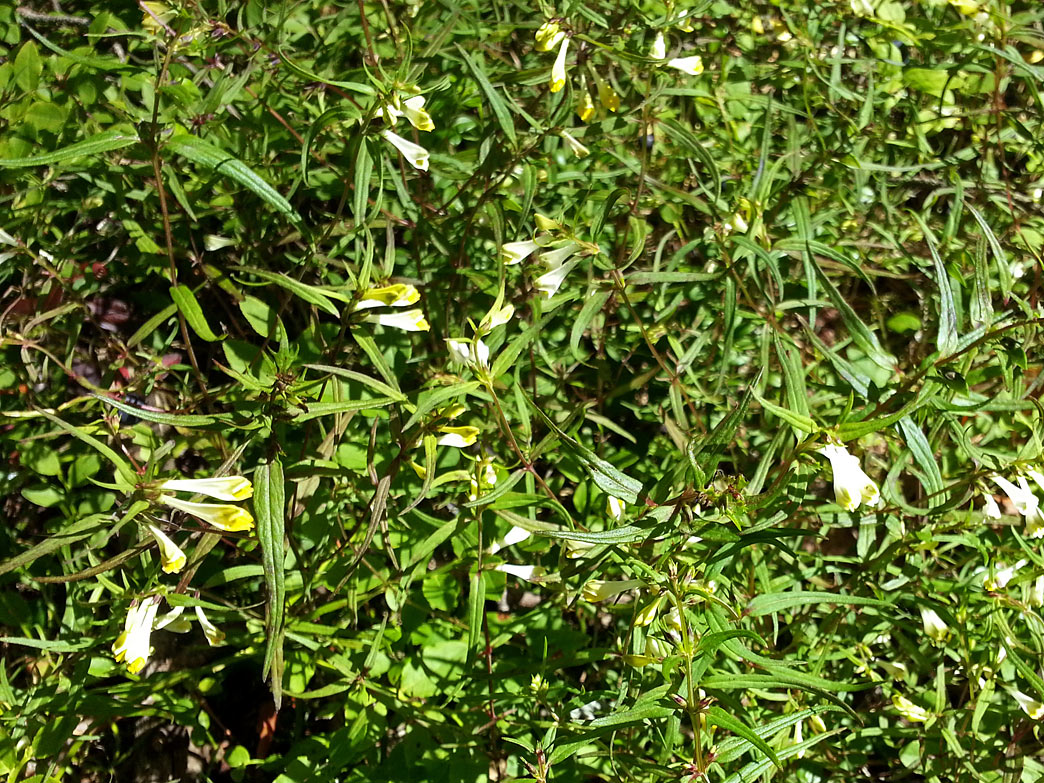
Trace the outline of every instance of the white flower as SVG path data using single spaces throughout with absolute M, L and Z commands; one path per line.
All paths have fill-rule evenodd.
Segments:
M 501 249 L 501 255 L 506 265 L 514 265 L 519 263 L 541 247 L 534 241 L 521 241 L 519 242 L 514 242 L 503 245 Z
M 1017 690 L 1012 690 L 1011 694 L 1026 714 L 1033 720 L 1038 720 L 1044 716 L 1044 704 Z
M 426 149 L 407 140 L 389 130 L 385 130 L 380 133 L 387 141 L 397 148 L 400 153 L 406 158 L 408 162 L 416 168 L 424 171 L 428 171 L 429 159 L 429 154 Z
M 992 575 L 987 571 L 983 574 L 983 578 L 982 582 L 984 589 L 993 592 L 1004 589 L 1014 576 L 1017 571 L 1029 561 L 1024 560 L 1020 560 L 1015 565 L 1001 568 Z
M 506 547 L 524 541 L 531 537 L 532 533 L 524 528 L 517 526 L 513 526 L 500 542 L 494 543 L 489 549 L 489 554 L 494 554 Z
M 649 52 L 649 58 L 657 60 L 663 60 L 666 56 L 666 46 L 664 36 L 662 31 L 657 33 Z
M 1039 538 L 1044 537 L 1044 517 L 1041 513 L 1038 500 L 1030 488 L 1024 476 L 1019 477 L 1019 485 L 1017 486 L 1000 476 L 993 476 L 993 481 L 1004 490 L 1020 515 L 1026 519 L 1026 534 L 1031 538 Z
M 640 580 L 590 580 L 582 587 L 581 596 L 585 601 L 594 603 L 606 600 L 628 590 L 645 586 Z
M 472 347 L 475 360 L 480 367 L 487 369 L 489 368 L 489 360 L 490 352 L 488 347 L 480 338 L 476 338 L 473 343 Z
M 1041 490 L 1044 490 L 1044 473 L 1034 469 L 1027 469 L 1026 472 L 1029 477 L 1036 483 Z
M 871 507 L 877 505 L 880 500 L 880 493 L 874 481 L 867 476 L 860 466 L 858 458 L 850 454 L 844 446 L 829 444 L 820 448 L 819 452 L 829 459 L 833 473 L 833 481 L 836 503 L 847 511 L 855 511 L 862 502 Z
M 669 67 L 677 69 L 688 75 L 695 76 L 702 74 L 704 69 L 701 57 L 699 55 L 672 59 L 665 64 Z
M 622 520 L 626 509 L 626 503 L 620 499 L 612 496 L 609 496 L 607 500 L 606 513 L 616 521 L 618 522 Z
M 365 320 L 368 322 L 412 332 L 419 331 L 430 331 L 430 326 L 424 316 L 423 311 L 419 309 L 390 313 L 375 314 L 366 316 Z
M 162 491 L 182 491 L 205 495 L 219 500 L 234 501 L 249 499 L 253 494 L 253 489 L 250 480 L 240 475 L 220 478 L 190 479 L 169 479 L 158 485 L 158 489 Z
M 458 427 L 442 427 L 437 431 L 444 434 L 437 441 L 438 445 L 451 447 L 462 448 L 472 445 L 475 441 L 479 432 L 478 427 L 468 426 L 460 426 Z
M 434 124 L 429 114 L 424 108 L 425 100 L 424 96 L 417 95 L 403 102 L 403 113 L 412 126 L 421 131 L 430 131 L 434 129 Z
M 892 696 L 892 702 L 901 715 L 909 721 L 914 722 L 925 722 L 932 717 L 931 713 L 911 701 L 900 695 L 897 694 Z
M 794 744 L 799 745 L 803 742 L 802 727 L 803 721 L 798 721 L 794 727 Z M 805 757 L 806 753 L 805 749 L 801 749 L 794 755 L 800 759 Z
M 489 365 L 489 348 L 481 339 L 477 338 L 471 341 L 450 339 L 446 340 L 450 355 L 451 361 L 469 366 L 473 369 L 481 368 L 488 369 Z
M 160 495 L 159 502 L 177 509 L 203 520 L 216 527 L 229 532 L 235 532 L 248 530 L 254 527 L 254 520 L 250 513 L 241 507 L 224 504 L 211 504 L 186 501 L 167 495 Z
M 539 581 L 542 576 L 547 572 L 542 566 L 511 564 L 505 563 L 496 566 L 495 570 L 497 570 L 527 581 Z
M 447 347 L 449 351 L 451 361 L 460 364 L 469 364 L 471 361 L 471 346 L 470 341 L 450 339 L 446 339 Z
M 500 326 L 509 322 L 513 316 L 515 309 L 512 304 L 507 304 L 499 307 L 495 307 L 486 314 L 480 323 L 479 328 L 480 332 L 487 333 Z
M 419 301 L 420 295 L 416 287 L 411 284 L 396 284 L 383 287 L 367 289 L 363 294 L 362 299 L 353 306 L 353 311 L 385 306 L 391 306 L 398 307 L 411 305 Z
M 1026 603 L 1031 606 L 1038 607 L 1044 605 L 1044 575 L 1039 575 L 1029 588 Z
M 575 156 L 578 158 L 583 158 L 589 155 L 589 149 L 567 132 L 563 130 L 559 134 L 566 142 Z
M 112 647 L 112 651 L 117 662 L 125 662 L 129 671 L 136 674 L 144 667 L 151 652 L 151 634 L 158 609 L 158 603 L 151 595 L 129 609 L 126 617 L 124 630 L 118 637 Z
M 920 612 L 922 617 L 922 621 L 925 633 L 935 642 L 942 642 L 947 636 L 949 632 L 948 626 L 933 609 L 921 607 Z
M 160 549 L 162 570 L 166 573 L 179 573 L 184 567 L 186 563 L 186 556 L 177 544 L 158 528 L 154 525 L 148 523 L 147 528 L 157 543 Z
M 195 612 L 205 636 L 210 646 L 218 646 L 224 639 L 226 634 L 211 623 L 204 613 L 202 607 L 196 605 Z
M 1001 519 L 1002 515 L 1001 511 L 997 502 L 993 495 L 989 493 L 984 493 L 984 504 L 983 511 L 986 518 L 996 520 Z
M 579 263 L 577 259 L 563 264 L 540 276 L 534 282 L 534 286 L 549 299 L 556 293 L 561 286 L 569 272 Z
M 175 606 L 170 612 L 158 617 L 154 624 L 154 630 L 164 630 L 175 633 L 188 633 L 191 629 L 191 622 L 186 618 L 182 617 L 185 606 Z
M 570 257 L 580 249 L 580 245 L 574 241 L 569 241 L 555 249 L 543 252 L 539 257 L 539 261 L 544 264 L 550 270 L 558 268 Z
M 566 63 L 567 51 L 570 39 L 566 36 L 561 42 L 558 54 L 552 67 L 550 85 L 550 92 L 555 93 L 561 91 L 565 85 L 566 77 Z

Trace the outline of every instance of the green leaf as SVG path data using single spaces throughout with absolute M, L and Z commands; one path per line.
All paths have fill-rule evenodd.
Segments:
M 457 49 L 474 76 L 482 91 L 485 95 L 501 128 L 512 147 L 517 146 L 517 141 L 513 119 L 507 106 L 494 87 L 486 74 L 482 59 L 481 51 L 477 51 L 475 58 L 471 57 L 463 47 L 457 44 Z
M 25 167 L 43 165 L 51 165 L 82 157 L 93 157 L 102 153 L 130 146 L 138 142 L 138 136 L 122 131 L 113 130 L 98 134 L 84 141 L 73 144 L 55 151 L 22 158 L 10 159 L 0 159 L 0 168 Z
M 282 273 L 277 273 L 253 267 L 237 266 L 235 270 L 252 274 L 262 279 L 275 284 L 294 294 L 303 300 L 316 306 L 335 317 L 340 318 L 340 312 L 330 299 L 318 288 L 301 282 Z
M 721 727 L 746 740 L 770 759 L 778 767 L 782 766 L 780 761 L 770 746 L 751 728 L 716 705 L 712 705 L 703 713 L 706 717 L 708 724 Z
M 741 400 L 733 410 L 721 420 L 711 433 L 702 440 L 691 440 L 687 448 L 687 455 L 695 473 L 696 481 L 701 489 L 712 478 L 726 447 L 733 444 L 733 437 L 739 427 L 754 396 L 754 390 L 760 381 L 761 371 L 757 377 L 749 384 Z
M 211 329 L 191 288 L 181 285 L 170 287 L 170 295 L 178 309 L 196 334 L 202 339 L 209 342 L 214 342 L 220 339 Z
M 271 688 L 277 712 L 280 708 L 282 682 L 278 662 L 282 660 L 282 647 L 284 631 L 285 591 L 284 573 L 285 553 L 285 496 L 283 470 L 280 460 L 276 458 L 256 468 L 253 484 L 255 488 L 254 503 L 258 537 L 261 547 L 267 597 L 266 610 L 266 646 L 262 674 L 262 679 L 268 679 L 271 673 Z
M 250 190 L 285 217 L 299 229 L 304 230 L 304 221 L 282 195 L 244 163 L 229 153 L 203 140 L 185 133 L 178 133 L 167 139 L 163 146 L 163 151 L 180 155 L 196 163 L 236 182 Z
M 814 606 L 836 604 L 873 606 L 883 608 L 890 606 L 888 602 L 873 598 L 816 591 L 796 591 L 792 592 L 759 594 L 747 605 L 747 614 L 756 617 L 774 613 L 799 606 L 813 605 Z

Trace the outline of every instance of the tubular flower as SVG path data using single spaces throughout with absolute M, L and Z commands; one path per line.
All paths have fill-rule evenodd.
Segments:
M 499 307 L 495 307 L 486 314 L 480 323 L 479 332 L 489 332 L 496 328 L 509 322 L 513 316 L 515 309 L 512 304 L 507 304 Z
M 457 427 L 442 427 L 437 431 L 444 434 L 438 439 L 436 444 L 450 447 L 463 448 L 472 445 L 476 440 L 479 430 L 477 427 L 469 426 L 461 426 Z
M 430 326 L 424 316 L 423 312 L 420 308 L 407 311 L 392 313 L 386 313 L 369 315 L 364 319 L 368 322 L 412 332 L 419 331 L 430 331 Z
M 159 546 L 161 557 L 162 570 L 166 573 L 179 573 L 184 567 L 186 563 L 186 556 L 177 544 L 158 528 L 154 525 L 148 523 L 147 528 Z
M 1033 720 L 1038 720 L 1044 716 L 1044 704 L 1017 690 L 1012 690 L 1011 694 L 1025 713 Z
M 236 532 L 253 529 L 254 525 L 254 520 L 250 513 L 241 507 L 231 505 L 199 503 L 181 500 L 169 495 L 160 495 L 159 502 L 177 509 L 194 516 L 220 529 L 230 532 Z
M 626 503 L 624 501 L 610 495 L 607 500 L 606 513 L 616 521 L 622 521 L 626 507 Z
M 984 504 L 983 511 L 986 518 L 996 520 L 1001 519 L 1002 514 L 998 504 L 992 494 L 984 492 Z
M 861 469 L 858 458 L 850 454 L 844 446 L 829 444 L 819 449 L 819 453 L 828 458 L 831 464 L 835 497 L 837 504 L 847 511 L 855 511 L 862 502 L 871 507 L 879 503 L 880 495 L 877 485 Z
M 506 573 L 526 581 L 539 581 L 546 573 L 546 569 L 540 566 L 512 564 L 505 563 L 496 566 L 495 570 Z
M 480 338 L 471 341 L 463 340 L 447 339 L 447 345 L 451 360 L 457 363 L 466 365 L 474 370 L 480 368 L 489 369 L 489 348 Z
M 232 476 L 220 478 L 192 479 L 173 479 L 165 481 L 157 487 L 162 491 L 182 491 L 205 495 L 216 499 L 228 501 L 236 501 L 248 499 L 253 496 L 253 488 L 249 479 L 241 476 Z
M 1017 562 L 1015 565 L 1001 568 L 991 575 L 988 571 L 983 574 L 983 588 L 991 592 L 995 592 L 1004 589 L 1021 567 L 1027 564 L 1028 561 L 1023 559 Z
M 702 74 L 704 69 L 701 57 L 697 55 L 688 57 L 670 59 L 666 64 L 669 67 L 679 70 L 688 75 L 695 76 Z
M 535 241 L 522 241 L 505 244 L 501 247 L 501 256 L 506 265 L 514 265 L 519 263 L 541 247 Z
M 125 662 L 129 671 L 136 674 L 144 667 L 151 652 L 151 634 L 159 604 L 150 596 L 129 609 L 126 617 L 124 630 L 118 637 L 112 647 L 113 654 L 117 662 Z
M 394 284 L 378 288 L 370 288 L 365 291 L 361 300 L 356 303 L 353 308 L 354 311 L 384 306 L 391 306 L 398 307 L 411 305 L 419 301 L 420 295 L 416 287 L 410 284 Z
M 612 598 L 623 592 L 636 588 L 646 586 L 639 580 L 590 580 L 582 587 L 581 596 L 586 602 L 597 603 Z
M 1038 498 L 1034 495 L 1025 478 L 1020 475 L 1018 487 L 1000 476 L 994 476 L 993 481 L 1005 491 L 1017 511 L 1026 519 L 1026 534 L 1031 538 L 1039 538 L 1044 537 L 1044 516 L 1040 511 Z
M 920 612 L 922 617 L 922 621 L 925 633 L 935 642 L 941 642 L 949 635 L 949 627 L 933 609 L 921 607 Z
M 556 93 L 562 90 L 565 84 L 566 78 L 566 60 L 569 41 L 569 37 L 563 37 L 560 46 L 558 54 L 552 67 L 550 85 L 550 92 Z
M 925 722 L 932 717 L 931 713 L 901 695 L 896 694 L 892 696 L 892 700 L 893 704 L 899 713 L 910 722 Z
M 550 270 L 550 271 L 539 277 L 534 281 L 534 286 L 549 299 L 556 293 L 561 286 L 569 272 L 580 262 L 573 260 Z
M 550 270 L 558 268 L 570 257 L 577 252 L 580 248 L 578 243 L 570 241 L 555 249 L 542 253 L 539 257 L 539 261 L 544 264 Z
M 589 149 L 581 143 L 568 132 L 563 130 L 559 134 L 561 138 L 565 141 L 577 158 L 583 158 L 589 155 L 590 153 Z
M 662 31 L 657 33 L 649 52 L 649 58 L 657 60 L 663 60 L 666 56 L 666 44 Z
M 535 35 L 535 50 L 544 52 L 549 51 L 559 44 L 565 38 L 565 34 L 561 29 L 559 23 L 552 21 L 547 21 L 540 26 Z
M 494 554 L 506 547 L 524 541 L 531 537 L 532 533 L 524 528 L 517 526 L 513 526 L 500 542 L 494 543 L 489 549 L 489 554 Z
M 204 613 L 202 607 L 196 605 L 195 611 L 201 627 L 206 638 L 210 646 L 218 646 L 224 640 L 225 636 L 223 632 L 210 622 Z
M 606 111 L 617 112 L 620 106 L 620 100 L 618 95 L 608 83 L 595 74 L 595 81 L 597 89 L 599 102 Z
M 429 153 L 425 148 L 413 143 L 389 130 L 385 130 L 381 132 L 381 136 L 390 143 L 405 157 L 408 162 L 416 168 L 423 171 L 427 171 L 429 164 Z
M 576 113 L 583 123 L 588 123 L 593 116 L 595 111 L 594 103 L 590 92 L 584 89 L 578 99 Z
M 409 98 L 403 102 L 403 108 L 402 112 L 413 127 L 418 130 L 427 132 L 433 130 L 435 126 L 428 112 L 424 109 L 425 101 L 425 97 L 419 95 Z

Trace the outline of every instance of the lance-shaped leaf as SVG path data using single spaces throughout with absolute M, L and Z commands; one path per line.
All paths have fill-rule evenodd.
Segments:
M 262 563 L 267 594 L 266 615 L 266 646 L 262 676 L 266 680 L 271 675 L 270 684 L 277 712 L 281 704 L 282 648 L 284 628 L 285 587 L 284 582 L 285 538 L 285 498 L 283 469 L 280 461 L 275 459 L 258 467 L 255 473 L 254 484 L 255 489 L 254 502 L 258 534 L 262 552 Z

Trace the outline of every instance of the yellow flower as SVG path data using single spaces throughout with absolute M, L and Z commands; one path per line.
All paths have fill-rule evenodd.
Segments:
M 425 148 L 413 143 L 389 130 L 385 130 L 381 132 L 383 138 L 396 147 L 398 151 L 402 154 L 411 165 L 420 170 L 427 171 L 429 164 L 429 153 Z
M 576 112 L 581 121 L 586 123 L 594 116 L 595 107 L 591 96 L 588 90 L 584 89 L 579 95 Z
M 547 21 L 540 26 L 535 35 L 535 50 L 544 52 L 549 51 L 559 44 L 566 35 L 561 29 L 559 23 L 552 21 Z
M 424 108 L 425 100 L 424 96 L 419 95 L 408 99 L 402 103 L 404 107 L 403 112 L 409 122 L 417 129 L 421 131 L 430 131 L 434 129 L 434 124 L 429 114 Z
M 626 509 L 626 503 L 620 499 L 612 496 L 609 496 L 607 500 L 606 513 L 616 521 L 618 522 L 622 520 Z
M 1044 704 L 1017 690 L 1012 690 L 1011 694 L 1026 714 L 1033 720 L 1038 720 L 1044 716 Z
M 566 77 L 566 61 L 567 51 L 570 38 L 564 37 L 561 43 L 557 57 L 552 67 L 550 85 L 550 92 L 555 93 L 561 91 L 565 85 Z
M 220 529 L 230 532 L 249 530 L 254 527 L 254 520 L 250 513 L 241 507 L 223 504 L 213 504 L 199 503 L 181 500 L 169 495 L 160 495 L 159 502 L 177 509 L 194 516 Z
M 186 557 L 184 553 L 176 543 L 154 525 L 148 523 L 147 528 L 159 546 L 161 556 L 162 570 L 166 573 L 179 573 L 184 567 L 186 563 Z
M 477 427 L 469 426 L 460 426 L 458 427 L 441 427 L 437 431 L 444 434 L 437 441 L 438 445 L 451 447 L 462 448 L 472 445 L 476 440 L 479 430 Z
M 354 311 L 383 306 L 394 306 L 398 307 L 411 305 L 419 301 L 420 296 L 416 287 L 410 284 L 394 284 L 383 287 L 366 289 L 362 298 L 354 307 Z
M 606 600 L 628 590 L 644 586 L 644 583 L 638 580 L 590 580 L 582 587 L 581 596 L 585 601 L 594 603 Z
M 892 700 L 893 704 L 899 713 L 910 722 L 925 722 L 932 717 L 931 713 L 903 696 L 897 694 L 892 696 Z
M 204 613 L 202 607 L 196 605 L 195 612 L 205 636 L 210 646 L 218 646 L 224 639 L 226 634 L 211 623 Z
M 249 499 L 253 494 L 253 489 L 250 480 L 241 476 L 231 476 L 219 478 L 191 479 L 173 479 L 165 481 L 157 486 L 160 491 L 182 491 L 205 495 L 219 500 L 234 501 Z
M 365 318 L 367 322 L 379 324 L 383 326 L 401 329 L 407 331 L 430 331 L 430 326 L 420 308 L 407 311 L 392 313 L 370 315 Z
M 702 74 L 704 69 L 701 56 L 689 56 L 691 57 L 676 58 L 672 59 L 667 62 L 667 66 L 677 69 L 689 75 L 696 76 Z
M 124 630 L 118 637 L 112 647 L 112 651 L 117 662 L 125 662 L 129 671 L 136 674 L 144 667 L 151 652 L 151 634 L 159 604 L 151 595 L 129 609 L 126 617 Z
M 617 112 L 620 106 L 620 100 L 618 95 L 608 83 L 596 75 L 595 78 L 599 101 L 604 109 L 611 112 Z

